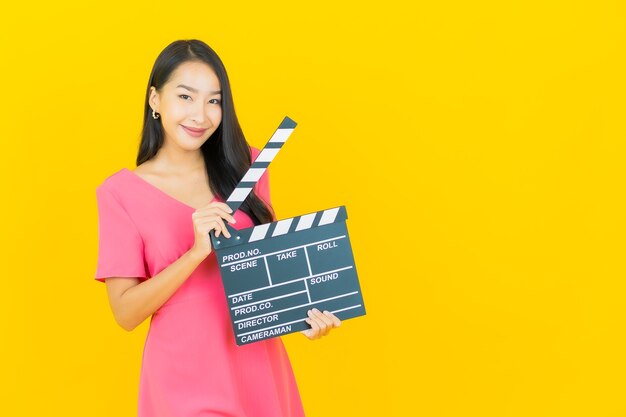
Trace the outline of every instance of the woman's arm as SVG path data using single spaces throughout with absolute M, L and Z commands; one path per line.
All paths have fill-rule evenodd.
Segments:
M 131 331 L 158 310 L 174 293 L 185 281 L 205 258 L 212 252 L 211 242 L 209 233 L 213 231 L 219 231 L 230 237 L 224 222 L 236 223 L 235 218 L 229 213 L 233 211 L 226 203 L 214 201 L 194 211 L 191 217 L 194 233 L 194 245 L 178 259 L 151 278 L 141 282 L 139 277 L 133 277 L 129 278 L 118 276 L 105 279 L 110 305 L 117 323 L 127 331 Z M 114 221 L 108 222 L 105 226 L 121 227 L 119 221 L 124 217 L 118 216 Z
M 106 279 L 107 290 L 110 305 L 117 323 L 127 331 L 131 331 L 161 307 L 186 280 L 206 256 L 199 255 L 191 248 L 178 259 L 151 278 L 142 282 L 137 278 L 115 277 Z

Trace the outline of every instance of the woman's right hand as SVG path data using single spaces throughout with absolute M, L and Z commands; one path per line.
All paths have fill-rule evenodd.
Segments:
M 211 253 L 212 249 L 211 241 L 209 233 L 215 229 L 217 238 L 221 233 L 229 239 L 231 235 L 226 228 L 224 221 L 225 220 L 232 224 L 236 222 L 234 218 L 231 214 L 233 210 L 225 203 L 214 201 L 198 209 L 192 214 L 192 218 L 195 236 L 195 240 L 192 251 L 204 259 L 207 256 Z

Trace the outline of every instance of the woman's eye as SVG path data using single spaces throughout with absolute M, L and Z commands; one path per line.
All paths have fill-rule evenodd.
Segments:
M 190 96 L 182 94 L 183 95 L 180 95 L 178 96 L 184 99 L 184 97 L 189 97 L 190 99 Z
M 213 104 L 216 104 L 221 103 L 220 99 L 212 99 L 210 100 L 214 100 L 217 102 Z

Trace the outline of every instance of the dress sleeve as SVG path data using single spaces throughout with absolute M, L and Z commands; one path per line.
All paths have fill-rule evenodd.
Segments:
M 144 258 L 144 246 L 142 238 L 138 231 L 136 226 L 114 193 L 108 189 L 101 186 L 96 189 L 98 212 L 98 258 L 95 279 L 104 283 L 106 277 L 130 277 L 143 278 L 147 277 Z

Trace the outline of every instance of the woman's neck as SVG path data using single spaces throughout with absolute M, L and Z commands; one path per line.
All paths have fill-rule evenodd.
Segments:
M 152 160 L 153 169 L 163 172 L 168 172 L 175 175 L 188 176 L 202 172 L 206 169 L 203 155 L 200 149 L 193 151 L 185 151 L 169 149 L 164 146 L 162 146 Z

